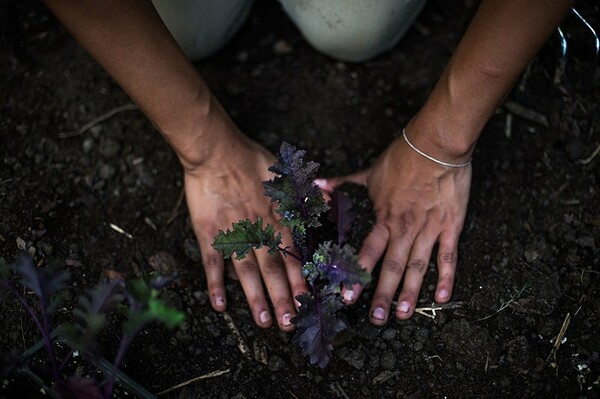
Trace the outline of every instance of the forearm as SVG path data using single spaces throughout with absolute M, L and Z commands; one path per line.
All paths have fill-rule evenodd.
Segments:
M 166 28 L 150 1 L 140 0 L 72 0 L 45 0 L 47 4 L 80 44 L 90 53 L 130 96 L 176 150 L 183 162 L 200 162 L 210 151 L 220 132 L 227 130 L 225 126 L 229 121 L 214 99 L 198 73 L 185 56 Z
M 525 67 L 545 42 L 568 11 L 573 2 L 569 0 L 546 1 L 542 0 L 484 0 L 441 77 L 426 103 L 406 129 L 417 146 L 436 158 L 451 162 L 461 162 L 468 159 L 485 124 L 505 97 Z

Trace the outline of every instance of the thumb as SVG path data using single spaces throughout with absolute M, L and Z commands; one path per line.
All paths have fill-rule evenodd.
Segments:
M 337 187 L 343 184 L 348 182 L 362 185 L 366 187 L 367 175 L 368 170 L 364 170 L 356 173 L 343 176 L 327 178 L 319 178 L 314 180 L 314 182 L 322 191 L 326 193 L 330 193 L 334 191 Z

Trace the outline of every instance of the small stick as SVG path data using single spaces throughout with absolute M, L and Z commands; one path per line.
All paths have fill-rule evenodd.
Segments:
M 166 219 L 165 225 L 169 225 L 170 224 L 174 221 L 178 214 L 179 207 L 180 207 L 183 201 L 185 193 L 185 189 L 182 187 L 178 198 L 176 204 L 167 220 Z
M 117 232 L 126 236 L 127 238 L 132 239 L 133 239 L 133 236 L 129 233 L 124 230 L 115 224 L 109 223 L 109 227 Z
M 238 348 L 243 355 L 247 358 L 252 360 L 253 358 L 251 350 L 248 344 L 244 339 L 242 335 L 231 317 L 228 312 L 223 312 L 222 314 L 229 328 L 230 328 L 236 339 Z
M 415 308 L 415 312 L 421 315 L 435 320 L 437 315 L 437 311 L 444 310 L 448 310 L 455 309 L 463 307 L 464 302 L 461 301 L 457 302 L 451 302 L 443 304 L 438 304 L 432 303 L 431 307 L 419 307 Z
M 195 382 L 206 379 L 211 378 L 217 377 L 230 372 L 230 369 L 226 369 L 224 370 L 216 371 L 190 379 L 158 393 L 154 396 L 161 396 L 180 388 L 181 388 Z
M 582 165 L 585 165 L 591 162 L 600 152 L 600 143 L 588 158 L 578 160 L 578 163 Z
M 80 128 L 74 131 L 68 132 L 59 133 L 57 138 L 69 138 L 77 136 L 82 134 L 94 126 L 110 118 L 116 114 L 124 111 L 133 110 L 137 110 L 138 106 L 134 104 L 128 103 L 115 108 L 93 119 Z
M 494 316 L 509 307 L 512 303 L 520 298 L 526 290 L 530 288 L 530 284 L 526 283 L 520 290 L 515 290 L 515 291 L 509 300 L 505 302 L 502 302 L 499 308 L 495 312 L 477 320 L 478 321 L 483 321 L 488 319 Z
M 535 123 L 544 127 L 549 127 L 549 123 L 546 116 L 538 112 L 528 108 L 520 104 L 513 101 L 507 101 L 501 106 L 505 109 L 516 116 L 531 122 Z
M 563 338 L 570 323 L 571 317 L 570 313 L 567 313 L 564 320 L 558 335 L 557 335 L 552 349 L 546 360 L 547 364 L 551 357 L 553 360 L 552 367 L 556 367 L 556 355 L 557 351 L 562 343 Z

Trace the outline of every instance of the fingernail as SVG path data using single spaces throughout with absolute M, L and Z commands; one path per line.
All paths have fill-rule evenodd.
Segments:
M 221 296 L 216 296 L 214 300 L 214 304 L 217 306 L 221 306 L 225 305 L 225 299 Z
M 319 186 L 321 188 L 325 187 L 327 184 L 327 180 L 323 179 L 316 179 L 313 181 L 315 185 Z
M 344 300 L 347 302 L 352 302 L 354 298 L 354 291 L 352 290 L 346 290 L 343 296 Z
M 268 311 L 264 310 L 259 315 L 259 321 L 262 323 L 267 323 L 271 319 L 270 315 Z
M 285 326 L 289 326 L 292 324 L 291 321 L 291 320 L 293 316 L 291 313 L 287 313 L 282 316 L 282 325 Z
M 402 302 L 401 302 L 398 308 L 399 311 L 403 313 L 407 313 L 410 309 L 410 306 L 408 302 L 404 301 Z
M 372 312 L 372 317 L 378 320 L 385 320 L 385 311 L 383 307 L 376 307 Z
M 301 304 L 297 299 L 294 299 L 295 304 L 296 308 L 300 308 Z
M 439 289 L 438 296 L 439 298 L 444 300 L 448 298 L 449 296 L 449 294 L 447 290 L 445 289 L 441 289 L 440 291 Z

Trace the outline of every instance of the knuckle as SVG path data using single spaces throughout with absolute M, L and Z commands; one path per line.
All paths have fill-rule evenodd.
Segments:
M 403 272 L 404 268 L 404 264 L 401 262 L 397 260 L 393 259 L 385 259 L 382 263 L 382 270 L 385 270 L 393 273 L 400 274 Z
M 421 259 L 411 259 L 407 264 L 407 269 L 412 269 L 417 271 L 418 272 L 422 272 L 426 269 L 427 263 Z
M 455 264 L 456 262 L 457 257 L 455 252 L 443 252 L 438 255 L 438 262 L 442 264 Z
M 243 260 L 239 265 L 239 267 L 240 273 L 247 274 L 253 273 L 258 271 L 258 266 L 256 262 L 251 260 Z
M 373 258 L 377 257 L 377 252 L 375 248 L 372 244 L 368 243 L 364 243 L 360 251 L 359 257 Z
M 262 273 L 268 275 L 277 274 L 281 272 L 282 268 L 281 269 L 281 265 L 278 261 L 272 260 L 270 260 L 265 262 L 262 266 Z
M 221 259 L 218 255 L 214 254 L 210 254 L 205 257 L 203 262 L 206 269 L 212 269 L 220 267 L 221 263 Z

